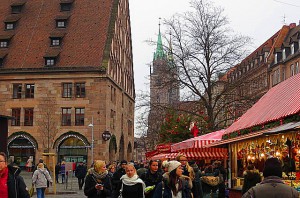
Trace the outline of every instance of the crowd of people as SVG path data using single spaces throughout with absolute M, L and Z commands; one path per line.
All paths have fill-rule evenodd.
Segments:
M 74 174 L 78 179 L 78 184 L 79 190 L 83 190 L 85 195 L 89 198 L 201 198 L 216 197 L 223 198 L 227 197 L 225 189 L 226 187 L 227 174 L 220 161 L 216 161 L 203 167 L 199 167 L 194 161 L 188 161 L 185 155 L 180 155 L 174 160 L 168 161 L 150 160 L 148 164 L 129 162 L 124 160 L 107 164 L 104 160 L 95 160 L 89 169 L 83 162 L 79 162 L 74 168 Z M 295 198 L 299 196 L 297 191 L 293 188 L 283 183 L 282 178 L 282 163 L 276 158 L 270 158 L 266 160 L 263 172 L 263 180 L 253 164 L 249 164 L 246 171 L 244 171 L 243 198 L 258 197 L 275 197 Z M 8 163 L 5 153 L 0 153 L 0 198 L 29 198 L 28 189 L 25 184 L 23 179 L 19 174 L 21 169 Z M 45 164 L 41 158 L 33 171 L 32 179 L 32 183 L 35 187 L 37 192 L 37 198 L 45 198 L 45 189 L 51 185 L 53 181 Z M 65 163 L 58 163 L 55 168 L 60 174 Z M 56 177 L 56 182 L 58 182 L 58 177 Z

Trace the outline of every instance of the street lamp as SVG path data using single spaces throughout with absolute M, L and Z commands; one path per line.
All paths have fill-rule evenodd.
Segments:
M 90 127 L 91 127 L 92 131 L 92 136 L 91 151 L 91 159 L 93 164 L 94 160 L 94 129 L 93 116 L 92 119 L 92 123 L 87 126 Z

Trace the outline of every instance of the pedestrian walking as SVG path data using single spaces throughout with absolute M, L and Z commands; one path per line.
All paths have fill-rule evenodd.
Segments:
M 45 168 L 43 163 L 39 163 L 37 169 L 33 174 L 32 179 L 32 183 L 35 187 L 37 192 L 37 198 L 44 198 L 45 196 L 45 190 L 48 186 L 47 185 L 47 180 L 50 184 L 50 186 L 53 182 L 52 179 L 47 169 Z
M 287 185 L 282 181 L 282 169 L 281 162 L 276 158 L 270 158 L 266 160 L 265 165 L 263 172 L 264 179 L 262 182 L 251 188 L 241 197 L 244 198 L 250 198 L 255 197 L 270 198 L 274 197 L 289 198 L 298 198 L 299 194 L 295 188 Z
M 82 189 L 84 182 L 85 177 L 87 173 L 87 167 L 82 163 L 84 162 L 79 162 L 79 164 L 76 168 L 75 173 L 75 175 L 78 179 L 79 190 L 83 190 Z
M 247 169 L 244 173 L 243 175 L 244 177 L 244 181 L 242 189 L 242 194 L 246 193 L 250 188 L 256 185 L 256 184 L 261 182 L 261 178 L 260 174 L 255 168 L 253 164 L 249 164 L 247 167 Z
M 123 198 L 144 198 L 145 185 L 143 181 L 139 178 L 136 172 L 136 170 L 133 163 L 127 164 L 125 168 L 126 174 L 121 177 L 121 182 L 117 188 L 117 191 L 118 193 L 114 195 L 114 198 L 118 198 L 120 196 Z
M 26 166 L 28 172 L 31 172 L 32 170 L 33 162 L 33 158 L 34 157 L 30 156 L 27 161 Z
M 114 174 L 116 170 L 116 166 L 113 164 L 112 164 L 108 166 L 108 173 L 112 180 L 113 177 L 113 173 Z
M 150 160 L 149 164 L 149 168 L 146 172 L 141 175 L 141 178 L 144 182 L 147 188 L 152 186 L 154 187 L 149 189 L 152 189 L 146 192 L 145 193 L 145 197 L 148 198 L 152 198 L 153 195 L 156 187 L 157 187 L 158 183 L 160 183 L 161 182 L 163 177 L 162 176 L 161 172 L 158 171 L 159 165 L 157 160 Z
M 25 183 L 24 182 L 23 178 L 19 175 L 21 171 L 21 169 L 17 167 L 13 167 L 13 166 L 7 163 L 7 157 L 5 153 L 1 152 L 0 153 L 0 197 L 3 198 L 28 198 L 30 197 Z
M 168 172 L 163 175 L 163 180 L 158 185 L 154 193 L 153 198 L 192 198 L 191 187 L 192 189 L 192 180 L 187 176 L 183 175 L 183 170 L 180 162 L 173 160 L 175 161 L 170 161 L 168 165 Z
M 226 171 L 222 165 L 221 161 L 215 161 L 213 164 L 213 172 L 215 177 L 219 177 L 219 181 L 218 188 L 219 192 L 218 193 L 218 198 L 223 198 L 225 197 L 225 193 L 226 187 L 225 182 L 227 178 L 226 177 Z
M 66 169 L 65 165 L 65 161 L 62 161 L 61 165 L 61 169 L 62 183 L 66 182 L 65 181 Z
M 56 183 L 59 183 L 59 181 L 58 178 L 59 180 L 59 175 L 61 171 L 61 166 L 59 162 L 58 162 L 55 167 L 55 175 Z
M 84 194 L 89 198 L 104 198 L 111 197 L 112 191 L 111 181 L 107 171 L 105 162 L 101 160 L 97 160 L 93 162 L 95 163 L 94 164 L 93 168 L 89 169 L 88 173 L 85 179 Z
M 114 194 L 118 194 L 118 192 L 115 192 L 117 187 L 119 186 L 121 182 L 120 178 L 125 174 L 126 174 L 125 170 L 126 164 L 127 166 L 127 162 L 126 160 L 122 160 L 120 163 L 120 167 L 121 166 L 113 175 L 112 183 L 113 187 Z

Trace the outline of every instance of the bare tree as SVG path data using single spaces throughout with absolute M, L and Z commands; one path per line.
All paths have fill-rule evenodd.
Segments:
M 172 48 L 166 47 L 167 50 L 172 52 L 172 61 L 177 70 L 174 74 L 178 77 L 173 79 L 178 80 L 181 87 L 181 100 L 198 100 L 204 108 L 207 116 L 208 129 L 212 131 L 218 127 L 216 121 L 218 116 L 227 105 L 229 105 L 228 98 L 232 98 L 236 99 L 236 97 L 229 97 L 228 94 L 233 94 L 232 90 L 234 86 L 226 81 L 220 81 L 220 76 L 225 74 L 231 67 L 235 65 L 245 57 L 247 51 L 246 46 L 250 43 L 250 38 L 240 35 L 236 35 L 229 27 L 228 19 L 223 15 L 223 9 L 219 7 L 215 7 L 211 2 L 203 0 L 195 0 L 191 2 L 193 11 L 189 11 L 182 14 L 175 14 L 171 19 L 163 21 L 170 31 L 170 35 L 164 36 L 167 40 L 169 36 Z
M 46 148 L 47 152 L 50 152 L 50 150 L 53 146 L 56 136 L 59 131 L 59 126 L 57 122 L 55 121 L 60 120 L 57 118 L 58 116 L 55 111 L 56 109 L 56 105 L 55 98 L 48 97 L 43 99 L 40 104 L 40 115 L 41 115 L 40 119 L 38 123 L 39 128 L 39 132 L 42 138 L 42 143 L 44 148 Z

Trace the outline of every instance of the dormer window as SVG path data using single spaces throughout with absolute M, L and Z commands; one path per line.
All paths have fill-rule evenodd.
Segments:
M 21 2 L 16 2 L 11 5 L 11 12 L 12 14 L 16 14 L 21 13 L 23 7 L 25 3 L 24 1 L 19 1 Z
M 278 54 L 276 53 L 274 57 L 274 64 L 277 64 L 278 60 Z
M 283 49 L 282 52 L 282 59 L 285 60 L 286 58 L 286 49 Z
M 56 27 L 59 28 L 66 28 L 66 24 L 67 20 L 56 20 Z
M 295 52 L 295 47 L 293 42 L 291 45 L 291 54 L 294 54 Z
M 60 46 L 61 42 L 61 38 L 50 38 L 51 40 L 51 46 Z
M 16 23 L 14 22 L 8 22 L 10 23 L 5 23 L 5 29 L 7 30 L 11 30 L 15 29 Z
M 58 59 L 59 51 L 55 51 L 51 52 L 46 53 L 45 57 L 44 55 L 45 65 L 47 67 L 51 66 L 49 67 L 56 65 Z
M 9 44 L 9 41 L 7 40 L 0 40 L 0 48 L 7 48 Z

